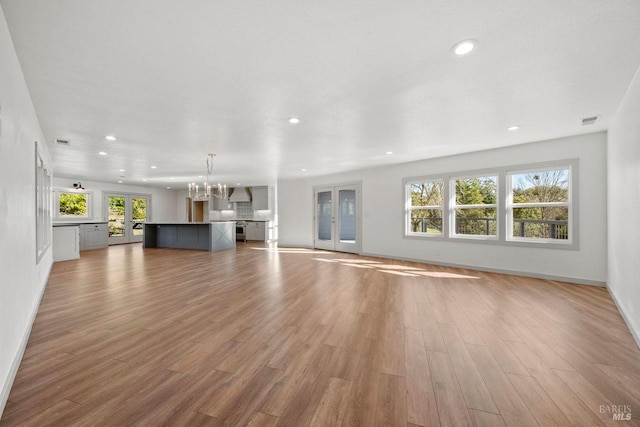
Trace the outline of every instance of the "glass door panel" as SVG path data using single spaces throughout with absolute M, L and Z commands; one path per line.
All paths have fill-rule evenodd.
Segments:
M 340 242 L 351 243 L 355 242 L 356 232 L 355 227 L 356 223 L 355 216 L 355 190 L 349 189 L 351 190 L 339 190 L 340 215 L 339 216 L 340 228 Z
M 334 222 L 332 198 L 333 200 L 333 190 L 316 190 L 316 226 L 315 237 L 316 247 L 332 250 L 334 249 L 333 236 L 333 224 Z
M 341 186 L 336 188 L 338 198 L 337 215 L 337 229 L 339 233 L 338 239 L 335 244 L 335 250 L 345 252 L 359 253 L 359 243 L 357 238 L 358 230 L 357 224 L 358 216 L 357 198 L 358 188 L 355 186 Z
M 142 241 L 144 225 L 147 219 L 147 215 L 148 205 L 149 200 L 147 196 L 132 196 L 132 219 L 130 223 L 132 228 L 131 239 L 133 241 Z
M 107 213 L 109 240 L 108 238 L 109 244 L 126 243 L 128 242 L 128 236 L 126 236 L 125 221 L 125 214 L 126 196 L 122 195 L 107 195 Z

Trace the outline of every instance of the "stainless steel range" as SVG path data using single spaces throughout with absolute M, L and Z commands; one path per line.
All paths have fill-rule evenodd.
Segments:
M 236 241 L 242 241 L 246 242 L 246 238 L 247 222 L 245 221 L 237 221 L 236 224 Z

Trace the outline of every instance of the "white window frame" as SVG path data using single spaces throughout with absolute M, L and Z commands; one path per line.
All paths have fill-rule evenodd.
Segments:
M 462 171 L 404 178 L 402 182 L 402 189 L 404 198 L 402 235 L 404 239 L 453 241 L 469 243 L 487 244 L 572 250 L 578 250 L 580 233 L 579 220 L 579 159 L 574 158 L 527 164 L 494 167 L 485 169 Z M 537 170 L 541 171 L 570 168 L 569 183 L 569 239 L 565 240 L 557 239 L 509 238 L 512 234 L 513 220 L 509 221 L 510 213 L 511 187 L 509 175 Z M 455 180 L 466 178 L 497 176 L 497 196 L 495 205 L 465 205 L 466 208 L 483 208 L 492 207 L 496 209 L 496 218 L 497 236 L 454 234 L 455 220 L 455 198 Z M 410 189 L 411 184 L 431 181 L 442 180 L 444 184 L 443 192 L 444 204 L 443 217 L 443 234 L 429 235 L 425 233 L 410 232 L 410 214 L 411 210 Z M 519 203 L 517 207 L 525 207 Z M 417 207 L 420 209 L 432 207 Z
M 501 181 L 499 172 L 490 172 L 486 173 L 478 173 L 453 176 L 449 178 L 449 192 L 450 196 L 449 207 L 449 221 L 450 227 L 449 234 L 451 238 L 460 239 L 488 240 L 497 241 L 500 234 L 500 229 L 501 223 L 499 214 L 500 198 L 500 185 Z M 494 208 L 496 212 L 496 235 L 486 235 L 458 234 L 456 231 L 456 209 L 486 209 L 489 208 Z M 456 181 L 461 180 L 480 178 L 493 178 L 494 176 L 496 180 L 496 203 L 492 204 L 483 204 L 457 205 L 456 198 Z
M 73 188 L 55 188 L 54 191 L 54 219 L 57 221 L 75 221 L 91 219 L 93 218 L 92 211 L 93 213 L 93 192 L 91 191 L 78 190 Z M 86 195 L 87 203 L 87 211 L 86 215 L 80 216 L 60 216 L 60 194 L 82 194 Z
M 445 226 L 446 222 L 446 212 L 445 208 L 447 191 L 446 186 L 446 179 L 441 176 L 436 177 L 432 177 L 409 180 L 405 180 L 404 184 L 405 192 L 405 236 L 417 236 L 431 238 L 440 238 L 444 237 L 446 228 Z M 441 210 L 442 226 L 442 232 L 437 234 L 433 233 L 419 232 L 415 232 L 411 231 L 411 210 Z M 411 191 L 412 185 L 421 185 L 430 182 L 442 182 L 443 200 L 442 205 L 412 206 Z
M 574 230 L 572 217 L 573 209 L 572 197 L 573 193 L 572 189 L 573 175 L 571 163 L 552 165 L 545 167 L 539 167 L 515 170 L 508 170 L 506 173 L 506 221 L 507 225 L 506 230 L 506 240 L 516 242 L 525 242 L 547 244 L 566 245 L 568 246 L 573 244 L 573 240 Z M 531 238 L 516 236 L 513 235 L 513 226 L 514 222 L 513 213 L 513 208 L 526 208 L 528 207 L 564 207 L 568 208 L 568 218 L 567 223 L 568 235 L 568 239 L 536 238 Z M 567 189 L 568 193 L 567 202 L 549 202 L 519 203 L 513 203 L 513 176 L 522 174 L 551 171 L 554 170 L 568 170 L 568 182 Z

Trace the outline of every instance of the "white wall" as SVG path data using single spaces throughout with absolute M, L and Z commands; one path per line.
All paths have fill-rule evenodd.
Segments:
M 613 120 L 608 132 L 608 221 L 608 286 L 640 346 L 640 161 L 640 69 L 631 84 Z
M 64 188 L 68 189 L 72 188 L 74 182 L 82 181 L 81 182 L 86 191 L 91 191 L 93 194 L 93 204 L 92 215 L 94 220 L 99 221 L 106 221 L 107 219 L 103 204 L 103 192 L 125 193 L 138 194 L 151 194 L 151 221 L 177 221 L 176 203 L 178 192 L 173 190 L 160 189 L 147 187 L 127 185 L 123 184 L 60 178 L 54 177 L 53 182 L 54 188 Z
M 35 231 L 36 217 L 35 194 L 35 141 L 39 142 L 43 159 L 50 169 L 51 162 L 30 96 L 11 39 L 3 13 L 0 7 L 0 220 L 0 417 L 3 410 L 27 340 L 52 263 L 51 246 L 37 265 L 36 262 L 36 236 Z
M 606 133 L 596 133 L 467 154 L 302 180 L 282 180 L 278 182 L 280 229 L 279 246 L 313 246 L 313 200 L 312 186 L 362 181 L 362 253 L 402 259 L 411 259 L 444 264 L 460 265 L 537 276 L 561 278 L 569 281 L 603 285 L 607 278 L 606 253 Z M 579 226 L 580 250 L 548 249 L 447 241 L 431 241 L 403 238 L 404 200 L 403 178 L 486 168 L 579 158 L 579 193 L 580 213 Z

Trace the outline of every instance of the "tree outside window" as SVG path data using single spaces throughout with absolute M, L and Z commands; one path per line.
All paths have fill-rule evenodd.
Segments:
M 431 235 L 442 235 L 443 231 L 442 215 L 444 202 L 444 185 L 443 180 L 431 180 L 433 181 L 417 182 L 408 184 L 408 189 L 410 193 L 410 205 L 409 228 L 411 233 L 423 233 Z
M 455 180 L 455 201 L 454 208 L 455 214 L 454 231 L 453 235 L 497 236 L 497 184 L 498 180 L 497 176 L 484 176 L 480 177 L 463 178 Z
M 511 199 L 509 209 L 512 226 L 512 238 L 539 239 L 554 239 L 565 240 L 569 239 L 569 168 L 515 173 L 510 175 L 511 183 Z
M 86 193 L 59 193 L 59 212 L 58 216 L 63 217 L 87 217 L 88 197 Z

